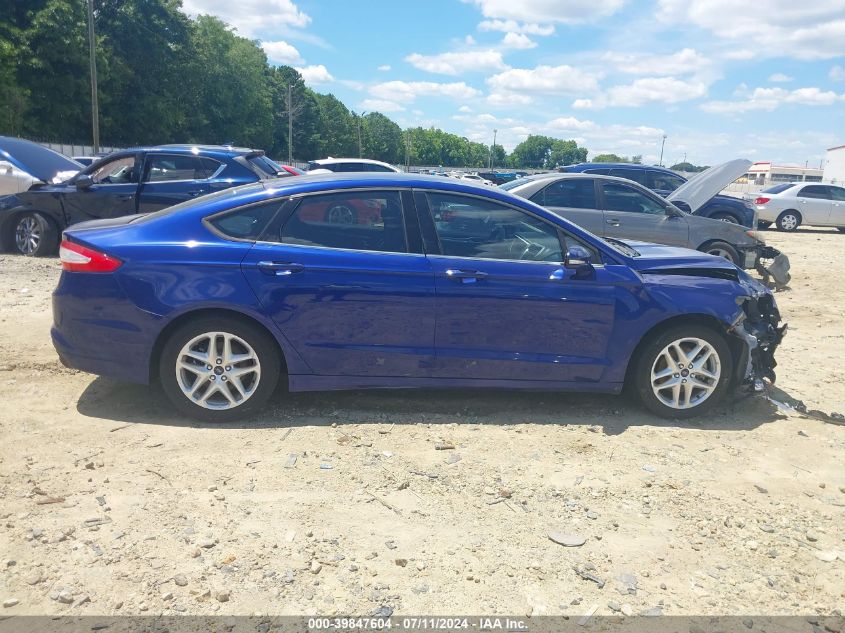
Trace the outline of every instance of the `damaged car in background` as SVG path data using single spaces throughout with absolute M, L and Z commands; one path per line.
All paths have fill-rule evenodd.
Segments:
M 777 287 L 785 286 L 790 281 L 788 257 L 778 250 L 766 245 L 754 230 L 741 225 L 693 215 L 701 206 L 706 204 L 722 189 L 746 171 L 751 162 L 744 159 L 736 159 L 698 173 L 664 198 L 635 182 L 617 177 L 586 173 L 559 173 L 531 176 L 507 183 L 502 188 L 536 203 L 598 235 L 611 238 L 640 240 L 690 248 L 721 257 L 744 269 L 754 269 Z
M 64 365 L 119 380 L 160 384 L 177 411 L 210 422 L 232 421 L 257 412 L 281 382 L 290 392 L 374 388 L 428 388 L 561 390 L 619 394 L 627 387 L 652 413 L 673 419 L 705 414 L 737 388 L 759 391 L 776 378 L 774 354 L 785 332 L 771 291 L 725 259 L 688 249 L 597 236 L 539 205 L 498 189 L 453 179 L 403 174 L 349 173 L 265 181 L 217 193 L 150 214 L 86 222 L 65 229 L 60 252 L 63 271 L 53 297 L 53 343 Z M 366 206 L 377 218 L 356 217 L 341 226 L 326 219 L 321 211 L 332 205 Z

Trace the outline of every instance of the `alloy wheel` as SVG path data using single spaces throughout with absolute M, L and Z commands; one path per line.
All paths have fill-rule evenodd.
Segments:
M 256 351 L 243 339 L 227 332 L 207 332 L 193 338 L 183 346 L 177 357 L 175 370 L 178 385 L 185 397 L 195 404 L 207 409 L 226 410 L 242 405 L 255 393 L 261 379 L 261 367 Z
M 724 258 L 730 262 L 735 264 L 733 255 L 728 250 L 723 248 L 716 247 L 708 250 L 707 252 L 708 254 Z
M 678 339 L 668 344 L 657 356 L 652 366 L 651 375 L 651 384 L 654 395 L 663 404 L 674 409 L 688 409 L 698 406 L 710 397 L 717 388 L 721 375 L 721 362 L 716 349 L 708 342 L 699 338 L 692 337 Z
M 352 209 L 345 205 L 335 205 L 328 210 L 327 217 L 328 222 L 334 224 L 354 224 L 355 216 Z
M 798 219 L 795 215 L 791 214 L 786 214 L 780 219 L 780 224 L 783 229 L 787 231 L 791 231 L 797 228 L 798 224 Z
M 15 240 L 16 246 L 19 252 L 25 255 L 31 255 L 37 251 L 43 236 L 41 225 L 36 217 L 28 213 L 20 219 L 16 227 L 15 234 Z

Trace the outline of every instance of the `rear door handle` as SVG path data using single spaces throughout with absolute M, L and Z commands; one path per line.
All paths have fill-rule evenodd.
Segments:
M 131 200 L 135 197 L 134 194 L 122 194 L 117 196 L 117 200 L 124 201 Z
M 620 221 L 618 219 L 612 218 L 606 220 L 606 223 L 612 226 L 617 227 L 621 225 Z
M 455 282 L 464 283 L 474 283 L 477 281 L 482 280 L 488 277 L 487 273 L 481 271 L 471 270 L 449 269 L 445 271 L 447 277 Z
M 257 267 L 265 274 L 279 276 L 288 276 L 296 273 L 301 272 L 305 269 L 304 265 L 296 263 L 269 261 L 261 261 L 257 263 Z

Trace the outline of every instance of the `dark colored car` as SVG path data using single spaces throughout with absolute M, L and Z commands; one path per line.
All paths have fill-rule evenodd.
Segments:
M 670 417 L 690 417 L 714 407 L 736 385 L 763 391 L 765 379 L 774 380 L 774 352 L 784 332 L 772 293 L 725 259 L 686 249 L 602 239 L 531 202 L 501 190 L 457 180 L 414 175 L 360 173 L 271 180 L 220 192 L 151 214 L 93 221 L 66 229 L 61 247 L 63 272 L 53 296 L 53 343 L 63 363 L 81 370 L 139 383 L 157 381 L 179 412 L 210 421 L 234 420 L 257 410 L 283 381 L 291 391 L 379 388 L 501 388 L 619 393 L 627 383 L 651 412 Z M 360 202 L 381 209 L 377 223 L 336 224 L 312 215 L 309 209 Z
M 571 173 L 587 173 L 613 176 L 632 180 L 664 197 L 670 194 L 686 182 L 685 178 L 667 168 L 628 163 L 581 163 L 560 168 L 559 171 Z M 737 224 L 756 229 L 754 207 L 749 203 L 739 198 L 717 194 L 707 203 L 692 214 Z M 672 200 L 675 205 L 684 210 L 683 201 Z
M 98 160 L 65 182 L 36 184 L 26 191 L 0 200 L 0 237 L 4 248 L 27 255 L 42 256 L 55 253 L 61 232 L 64 228 L 83 221 L 152 212 L 184 201 L 238 185 L 278 176 L 282 168 L 265 156 L 264 151 L 224 146 L 164 145 L 121 150 Z

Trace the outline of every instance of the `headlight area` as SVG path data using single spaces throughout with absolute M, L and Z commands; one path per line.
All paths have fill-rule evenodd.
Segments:
M 744 355 L 738 366 L 738 380 L 740 387 L 753 392 L 765 391 L 764 379 L 774 384 L 776 378 L 775 369 L 777 363 L 774 357 L 777 348 L 786 334 L 787 324 L 780 325 L 781 317 L 772 295 L 767 292 L 758 295 L 738 297 L 737 302 L 741 307 L 741 311 L 727 332 L 744 341 Z

